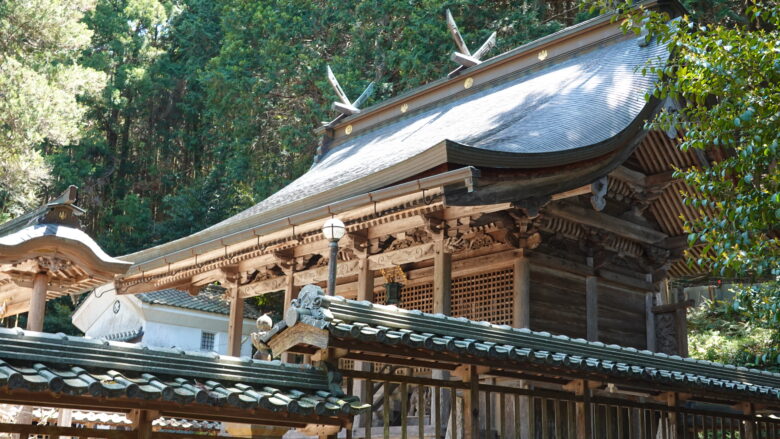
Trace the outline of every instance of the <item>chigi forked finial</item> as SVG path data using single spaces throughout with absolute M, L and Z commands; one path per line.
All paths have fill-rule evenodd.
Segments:
M 354 102 L 350 101 L 346 94 L 343 90 L 329 65 L 327 67 L 327 74 L 328 80 L 335 91 L 340 101 L 334 101 L 331 108 L 341 113 L 340 117 L 356 114 L 360 112 L 360 106 L 373 94 L 375 86 L 374 82 L 370 83 L 363 92 Z
M 452 53 L 451 59 L 461 65 L 456 69 L 448 74 L 449 77 L 455 76 L 461 71 L 467 68 L 480 64 L 482 57 L 488 53 L 496 44 L 496 32 L 493 32 L 477 51 L 472 54 L 469 50 L 459 30 L 449 9 L 446 9 L 446 17 L 447 25 L 458 50 Z

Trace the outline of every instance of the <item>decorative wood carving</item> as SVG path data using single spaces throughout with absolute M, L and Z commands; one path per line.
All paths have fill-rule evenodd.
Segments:
M 422 260 L 432 258 L 434 254 L 434 245 L 431 241 L 424 244 L 399 250 L 392 251 L 370 256 L 368 258 L 371 270 L 377 270 L 394 266 Z
M 391 251 L 403 249 L 426 243 L 432 240 L 430 235 L 425 230 L 417 228 L 408 233 L 404 232 L 401 232 L 396 235 L 396 239 L 390 244 L 386 251 Z
M 607 176 L 603 176 L 591 184 L 591 194 L 590 201 L 592 206 L 595 210 L 599 211 L 603 210 L 606 205 L 606 196 L 608 188 L 608 181 Z
M 294 281 L 295 285 L 306 285 L 327 280 L 328 276 L 328 272 L 327 260 L 324 266 L 300 272 L 294 274 Z M 344 277 L 357 275 L 359 270 L 359 259 L 354 259 L 349 261 L 344 261 L 336 264 L 337 277 Z
M 656 313 L 655 316 L 656 340 L 656 351 L 672 355 L 678 355 L 678 346 L 676 330 L 675 313 Z
M 36 261 L 38 265 L 42 271 L 46 271 L 52 273 L 65 269 L 69 268 L 72 264 L 72 261 L 56 257 L 37 257 Z
M 480 232 L 471 238 L 468 245 L 468 249 L 473 251 L 493 246 L 497 241 L 489 234 Z
M 277 277 L 255 282 L 245 285 L 239 286 L 239 296 L 243 298 L 252 297 L 274 291 L 284 290 L 286 287 L 286 283 L 287 279 L 286 276 Z

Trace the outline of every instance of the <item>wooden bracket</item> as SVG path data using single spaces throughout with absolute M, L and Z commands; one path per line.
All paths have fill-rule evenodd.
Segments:
M 452 375 L 460 378 L 462 381 L 467 382 L 469 381 L 472 367 L 476 368 L 477 375 L 482 375 L 486 374 L 490 371 L 490 367 L 486 366 L 479 366 L 465 365 L 465 364 L 457 367 L 451 374 Z
M 271 349 L 274 356 L 277 356 L 298 345 L 309 345 L 324 349 L 328 347 L 329 339 L 329 334 L 327 330 L 318 328 L 307 324 L 300 323 L 288 328 L 270 339 L 267 344 Z
M 576 379 L 562 386 L 564 390 L 580 395 L 584 394 L 586 387 L 586 380 L 580 379 Z M 587 381 L 587 388 L 588 390 L 600 388 L 604 383 L 597 381 Z
M 323 348 L 312 354 L 311 359 L 313 361 L 335 361 L 348 355 L 350 350 L 342 348 L 330 348 Z

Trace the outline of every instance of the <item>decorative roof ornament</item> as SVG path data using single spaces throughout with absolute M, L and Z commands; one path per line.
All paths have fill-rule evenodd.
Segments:
M 446 9 L 446 18 L 447 26 L 457 47 L 458 51 L 454 51 L 451 55 L 451 60 L 461 65 L 457 68 L 448 74 L 448 77 L 453 77 L 457 75 L 466 68 L 481 64 L 481 59 L 496 45 L 496 32 L 493 32 L 477 51 L 472 54 L 469 50 L 459 30 L 449 9 Z
M 350 101 L 346 94 L 343 90 L 329 65 L 327 67 L 327 78 L 337 95 L 340 101 L 334 101 L 331 108 L 341 113 L 337 120 L 345 116 L 356 114 L 360 112 L 360 106 L 373 94 L 375 87 L 375 83 L 371 82 L 362 93 L 354 102 Z M 331 122 L 327 125 L 330 125 L 334 122 Z

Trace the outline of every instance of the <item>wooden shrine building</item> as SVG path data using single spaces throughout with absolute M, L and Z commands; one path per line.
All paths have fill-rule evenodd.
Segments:
M 666 62 L 666 48 L 625 33 L 606 15 L 566 29 L 460 71 L 455 77 L 442 79 L 333 122 L 322 128 L 322 141 L 313 168 L 273 196 L 235 216 L 191 236 L 122 257 L 135 264 L 115 281 L 118 292 L 128 294 L 172 288 L 194 291 L 217 280 L 237 299 L 285 290 L 287 305 L 304 284 L 324 285 L 327 278 L 328 244 L 319 230 L 326 219 L 338 216 L 347 226 L 347 236 L 339 242 L 336 293 L 342 297 L 386 303 L 383 271 L 401 277 L 400 306 L 651 350 L 685 354 L 684 312 L 665 288 L 666 280 L 694 275 L 682 259 L 687 243 L 680 218 L 697 214 L 682 203 L 680 190 L 692 190 L 671 175 L 673 167 L 704 166 L 711 157 L 677 149 L 677 134 L 644 131 L 644 122 L 670 103 L 644 97 L 652 91 L 655 78 L 643 76 L 640 69 L 646 62 Z M 673 2 L 647 6 L 667 8 L 674 16 Z M 240 315 L 241 300 L 234 300 L 234 317 Z
M 235 216 L 191 236 L 122 257 L 134 265 L 113 280 L 119 295 L 174 288 L 195 292 L 218 280 L 231 296 L 230 353 L 239 353 L 243 299 L 284 290 L 286 319 L 255 338 L 279 355 L 292 362 L 321 362 L 328 376 L 345 375 L 342 388 L 327 379 L 304 389 L 270 379 L 280 373 L 324 374 L 323 368 L 226 358 L 214 360 L 214 368 L 232 367 L 228 375 L 177 378 L 207 380 L 206 386 L 255 412 L 228 411 L 244 422 L 271 423 L 259 389 L 282 387 L 287 408 L 297 399 L 338 404 L 332 412 L 291 413 L 288 424 L 324 426 L 317 433 L 361 437 L 446 437 L 769 438 L 779 434 L 772 414 L 778 409 L 779 375 L 686 359 L 685 303 L 668 286 L 670 280 L 699 276 L 683 261 L 684 253 L 702 251 L 688 246 L 682 220 L 700 214 L 682 203 L 681 191 L 695 192 L 673 176 L 674 167 L 706 166 L 718 152 L 681 152 L 677 133 L 646 131 L 644 122 L 663 109 L 674 111 L 674 103 L 651 98 L 655 78 L 641 74 L 646 63 L 665 63 L 669 55 L 664 45 L 625 33 L 604 15 L 482 61 L 483 52 L 452 55 L 463 66 L 447 77 L 365 109 L 343 97 L 335 107 L 343 114 L 321 128 L 322 139 L 312 169 L 271 197 Z M 333 217 L 347 226 L 333 261 L 320 228 Z M 170 387 L 177 377 L 137 377 L 140 369 L 130 371 L 139 389 Z M 173 361 L 167 373 L 201 363 L 189 355 L 159 354 L 160 361 Z M 212 419 L 219 415 L 160 404 L 160 414 Z M 336 262 L 335 297 L 321 295 L 331 262 Z M 135 368 L 155 367 L 157 357 L 133 350 Z M 651 0 L 643 5 L 678 15 L 677 3 Z M 61 370 L 40 358 L 38 370 Z

